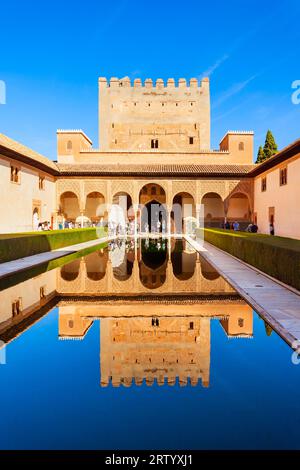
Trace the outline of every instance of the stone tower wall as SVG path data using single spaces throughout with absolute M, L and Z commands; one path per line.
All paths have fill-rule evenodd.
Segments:
M 210 149 L 210 95 L 208 78 L 204 78 L 200 85 L 197 79 L 192 79 L 188 82 L 184 79 L 179 79 L 177 85 L 174 79 L 168 79 L 166 83 L 161 79 L 157 79 L 155 84 L 151 79 L 146 79 L 143 84 L 140 79 L 135 79 L 133 85 L 128 77 L 123 79 L 111 78 L 109 84 L 105 78 L 99 78 L 99 142 L 101 151 L 117 150 L 124 151 L 156 151 L 195 152 Z

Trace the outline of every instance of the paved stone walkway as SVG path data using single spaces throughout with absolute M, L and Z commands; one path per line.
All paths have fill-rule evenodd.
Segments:
M 3 263 L 0 264 L 0 279 L 31 268 L 35 266 L 40 265 L 55 259 L 72 254 L 90 247 L 92 247 L 104 242 L 113 239 L 110 237 L 106 237 L 98 239 L 89 241 L 77 244 L 47 252 L 34 255 Z
M 247 264 L 206 242 L 202 245 L 189 237 L 185 237 L 190 244 L 220 273 L 255 310 L 258 313 L 269 323 L 271 327 L 291 345 L 295 340 L 299 340 L 300 345 L 300 292 L 285 286 L 269 277 Z

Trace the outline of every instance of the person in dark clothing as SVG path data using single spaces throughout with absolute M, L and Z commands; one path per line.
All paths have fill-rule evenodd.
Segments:
M 269 228 L 270 228 L 270 235 L 274 236 L 275 234 L 275 230 L 274 225 L 271 221 Z

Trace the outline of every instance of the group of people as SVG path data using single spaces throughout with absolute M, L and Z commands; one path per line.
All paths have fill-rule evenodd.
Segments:
M 231 223 L 229 221 L 225 221 L 227 222 L 222 223 L 222 228 L 229 230 L 240 231 L 240 225 L 238 221 L 235 221 Z M 254 223 L 250 223 L 247 227 L 245 231 L 251 233 L 257 233 L 258 229 L 258 226 Z
M 74 223 L 71 221 L 66 220 L 63 222 L 59 222 L 58 227 L 59 230 L 66 229 L 82 228 L 91 227 L 96 227 L 96 223 L 84 224 L 83 227 L 81 223 Z
M 59 230 L 66 229 L 71 229 L 75 228 L 75 224 L 71 221 L 65 220 L 64 223 L 60 222 L 59 221 L 58 228 Z
M 119 223 L 112 221 L 108 223 L 108 231 L 111 236 L 130 235 L 134 235 L 135 231 L 135 224 L 134 220 L 127 222 L 125 226 Z M 229 230 L 240 231 L 240 223 L 236 221 L 230 223 L 229 221 L 225 221 L 221 224 L 221 228 Z M 77 227 L 72 221 L 65 220 L 63 224 L 61 221 L 58 225 L 59 230 L 66 229 L 72 229 Z M 166 233 L 166 224 L 165 220 L 158 220 L 156 225 L 156 229 L 157 233 Z M 50 222 L 38 223 L 37 231 L 45 231 L 52 230 Z M 258 233 L 258 228 L 257 224 L 251 222 L 244 231 L 251 233 Z M 269 226 L 269 231 L 270 235 L 275 236 L 275 229 L 272 221 Z M 146 222 L 143 227 L 146 234 L 150 233 L 150 228 L 148 223 Z M 100 226 L 104 226 L 103 218 L 98 225 Z M 96 226 L 96 224 L 92 222 L 92 226 Z M 137 226 L 137 230 L 139 233 L 139 226 Z
M 254 223 L 250 223 L 246 229 L 246 232 L 253 233 L 257 233 L 258 229 L 258 226 Z
M 40 231 L 47 231 L 52 230 L 52 228 L 50 222 L 46 222 L 48 221 L 44 222 L 39 222 L 38 225 L 37 230 Z
M 227 222 L 222 223 L 221 228 L 223 228 L 229 230 L 239 231 L 240 229 L 240 225 L 238 221 L 235 221 L 231 223 L 229 221 L 225 221 Z
M 229 223 L 227 220 L 226 222 L 222 223 L 221 229 L 222 228 L 230 230 L 239 231 L 240 229 L 240 225 L 238 221 L 234 221 L 233 223 Z M 256 223 L 252 223 L 252 221 L 247 227 L 245 230 L 246 232 L 253 233 L 257 233 L 258 231 L 258 227 Z M 269 230 L 270 235 L 274 236 L 275 234 L 275 230 L 274 223 L 270 221 Z
M 135 231 L 135 223 L 133 219 L 132 221 L 128 221 L 125 225 L 112 221 L 108 222 L 108 231 L 111 236 L 124 235 L 134 235 Z M 158 220 L 155 226 L 155 233 L 166 233 L 166 220 L 161 220 L 163 221 Z M 148 221 L 142 225 L 144 234 L 150 234 L 150 227 Z M 137 223 L 137 233 L 140 229 L 139 223 Z M 153 225 L 152 228 L 153 231 Z

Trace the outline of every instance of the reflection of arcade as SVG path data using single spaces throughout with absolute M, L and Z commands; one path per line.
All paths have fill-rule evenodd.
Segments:
M 53 270 L 41 274 L 36 277 L 32 278 L 20 283 L 7 288 L 0 292 L 0 339 L 6 343 L 11 341 L 33 325 L 37 321 L 47 313 L 57 304 L 56 289 L 56 272 Z
M 63 267 L 57 274 L 57 290 L 62 295 L 83 293 L 87 295 L 95 294 L 99 295 L 104 294 L 137 294 L 151 292 L 160 293 L 178 293 L 182 292 L 194 294 L 203 292 L 210 293 L 233 293 L 234 291 L 224 279 L 204 260 L 200 258 L 199 253 L 195 252 L 185 240 L 173 240 L 169 242 L 165 239 L 142 239 L 137 243 L 121 240 L 111 244 L 109 251 L 103 250 L 89 254 L 80 260 L 76 260 Z
M 54 307 L 59 301 L 59 338 L 64 339 L 83 339 L 95 320 L 100 320 L 101 328 L 101 385 L 105 386 L 111 383 L 116 387 L 120 384 L 129 385 L 133 382 L 139 384 L 145 379 L 148 386 L 154 382 L 174 384 L 177 379 L 181 385 L 189 384 L 196 385 L 200 378 L 204 386 L 209 386 L 211 321 L 219 321 L 223 329 L 228 337 L 243 337 L 247 338 L 252 336 L 252 309 L 237 297 L 231 295 L 223 296 L 211 295 L 210 300 L 200 300 L 188 294 L 175 297 L 167 295 L 155 296 L 143 296 L 142 301 L 135 297 L 130 296 L 130 292 L 120 300 L 116 299 L 112 301 L 96 295 L 86 296 L 58 297 L 56 293 L 57 273 L 53 270 L 1 291 L 0 316 L 0 339 L 8 342 L 14 339 Z M 98 283 L 103 281 L 93 281 L 95 270 L 99 273 L 95 278 L 101 277 L 108 262 L 108 254 L 106 250 L 94 254 L 86 264 L 92 282 Z M 175 247 L 172 252 L 172 257 L 177 258 Z M 65 270 L 70 276 L 74 277 L 72 270 Z M 181 265 L 186 262 L 179 257 Z M 133 252 L 129 249 L 130 257 Z M 118 275 L 123 276 L 123 271 Z
M 88 329 L 96 318 L 100 320 L 100 354 L 101 386 L 118 385 L 130 386 L 133 382 L 137 385 L 141 385 L 144 379 L 147 385 L 152 385 L 156 380 L 159 385 L 163 385 L 166 380 L 169 385 L 174 385 L 177 380 L 180 385 L 197 385 L 200 378 L 204 387 L 209 386 L 210 366 L 210 338 L 211 320 L 219 320 L 225 332 L 228 337 L 252 337 L 252 309 L 242 301 L 236 302 L 195 305 L 173 305 L 161 303 L 152 303 L 147 306 L 131 303 L 127 304 L 128 318 L 118 317 L 119 305 L 101 303 L 97 305 L 84 303 L 79 305 L 61 302 L 59 309 L 59 337 L 63 339 L 83 339 Z M 148 317 L 139 317 L 141 310 L 143 314 L 147 311 Z M 122 306 L 122 315 L 124 310 L 127 306 Z M 182 317 L 182 311 L 187 315 Z M 153 312 L 157 313 L 154 318 Z

